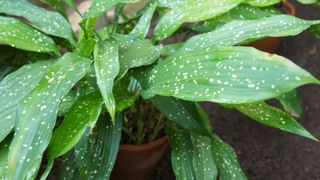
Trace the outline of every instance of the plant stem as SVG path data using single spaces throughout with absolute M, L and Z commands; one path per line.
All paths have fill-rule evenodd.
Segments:
M 149 142 L 151 142 L 155 140 L 161 130 L 165 125 L 166 124 L 165 119 L 163 115 L 164 114 L 160 114 L 160 116 L 154 129 L 153 133 L 152 133 L 150 137 L 149 135 Z

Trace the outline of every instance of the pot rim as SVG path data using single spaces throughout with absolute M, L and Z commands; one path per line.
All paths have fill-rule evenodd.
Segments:
M 168 141 L 168 135 L 167 135 L 163 137 L 158 139 L 155 141 L 149 143 L 136 145 L 137 144 L 120 144 L 119 150 L 130 151 L 139 151 L 143 150 L 154 149 L 154 148 L 162 145 L 167 143 Z
M 287 9 L 289 13 L 289 15 L 296 16 L 296 9 L 293 4 L 289 2 L 286 0 L 284 0 L 282 3 L 285 9 Z

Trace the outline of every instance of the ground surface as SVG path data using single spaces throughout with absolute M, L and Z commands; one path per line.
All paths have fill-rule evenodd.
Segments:
M 253 121 L 236 111 L 223 109 L 211 103 L 205 103 L 204 106 L 210 116 L 211 121 L 213 122 L 215 131 L 221 138 L 234 147 L 238 155 L 242 167 L 249 179 L 254 180 L 320 180 L 320 144 L 279 130 L 263 126 Z M 315 38 L 310 33 L 306 32 L 298 36 L 285 38 L 282 42 L 277 53 L 290 59 L 300 66 L 307 70 L 320 80 L 320 40 Z M 298 121 L 317 137 L 320 138 L 320 86 L 308 85 L 298 89 L 302 98 L 303 108 L 303 118 Z M 175 179 L 172 173 L 169 157 L 170 157 L 169 151 L 152 176 L 151 180 L 171 180 Z M 310 7 L 297 4 L 298 16 L 307 19 L 320 19 L 320 10 Z

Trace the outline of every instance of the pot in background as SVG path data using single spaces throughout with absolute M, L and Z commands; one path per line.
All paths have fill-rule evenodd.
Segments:
M 150 176 L 159 162 L 163 155 L 167 147 L 168 143 L 168 136 L 159 139 L 153 142 L 145 144 L 137 145 L 120 145 L 120 146 L 116 161 L 111 177 L 112 180 L 147 180 Z
M 255 47 L 255 48 L 265 52 L 271 53 L 273 54 L 276 50 L 279 45 L 281 38 L 279 37 L 266 37 L 266 38 L 247 44 L 247 46 L 250 46 Z M 287 1 L 283 1 L 280 7 L 280 8 L 288 12 L 289 15 L 295 16 L 296 14 L 296 10 L 294 6 L 289 2 Z

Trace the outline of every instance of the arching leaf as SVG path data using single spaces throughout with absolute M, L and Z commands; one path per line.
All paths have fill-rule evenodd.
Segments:
M 0 86 L 0 95 L 1 99 L 0 104 L 0 142 L 9 134 L 14 127 L 16 118 L 15 119 L 16 113 L 16 109 L 19 102 L 22 99 L 34 89 L 50 65 L 54 63 L 54 60 L 49 60 L 47 61 L 39 61 L 35 63 L 26 65 L 8 75 L 1 81 Z
M 187 0 L 185 1 L 181 1 L 181 3 L 173 3 L 175 4 L 160 20 L 156 26 L 153 39 L 156 41 L 163 39 L 169 36 L 175 32 L 180 26 L 182 24 L 186 22 L 196 22 L 205 20 L 214 17 L 227 11 L 235 7 L 244 0 Z M 207 8 L 209 7 L 215 7 L 213 8 Z
M 74 43 L 73 35 L 71 27 L 67 20 L 60 14 L 56 12 L 51 12 L 39 7 L 32 4 L 25 0 L 0 0 L 0 12 L 15 16 L 20 16 L 25 18 L 31 22 L 33 26 L 45 33 L 51 35 L 63 38 L 69 40 L 69 42 Z
M 121 137 L 122 119 L 122 115 L 117 112 L 116 119 L 113 125 L 111 119 L 107 119 L 103 118 L 99 119 L 96 125 L 89 136 L 87 138 L 89 140 L 84 143 L 78 144 L 75 150 L 78 165 L 80 165 L 80 173 L 84 179 L 96 180 L 97 179 L 109 179 L 112 170 L 116 159 L 119 147 Z
M 238 44 L 243 42 L 247 40 L 266 37 L 266 36 L 275 37 L 290 36 L 297 35 L 311 26 L 319 23 L 320 21 L 313 21 L 303 20 L 292 16 L 286 15 L 277 15 L 279 16 L 274 16 L 263 19 L 253 20 L 243 20 L 230 22 L 211 32 L 197 35 L 189 39 L 183 46 L 179 51 L 180 55 L 188 51 L 193 51 L 204 48 L 214 46 L 230 46 Z
M 136 75 L 141 84 L 143 90 L 142 95 L 146 98 L 150 98 L 157 94 L 164 96 L 173 96 L 181 99 L 195 101 L 208 101 L 222 103 L 248 103 L 273 98 L 290 91 L 299 86 L 310 83 L 314 83 L 319 84 L 319 81 L 307 72 L 294 64 L 289 60 L 283 57 L 276 55 L 272 55 L 262 52 L 250 47 L 218 47 L 203 49 L 177 56 L 175 55 L 171 56 L 165 60 L 161 61 L 150 70 L 140 71 L 137 70 Z
M 116 76 L 118 75 L 119 71 L 119 63 L 118 46 L 115 41 L 108 41 L 108 40 L 103 42 L 99 41 L 98 42 L 95 48 L 94 53 L 94 57 L 95 61 L 94 63 L 95 71 L 97 79 L 97 84 L 99 88 L 105 104 L 107 109 L 113 121 L 114 119 L 116 106 L 112 90 L 113 90 L 113 83 Z
M 293 118 L 290 115 L 275 107 L 270 106 L 263 102 L 257 102 L 259 103 L 245 104 L 235 105 L 231 105 L 231 107 L 235 108 L 244 114 L 250 117 L 258 122 L 268 126 L 274 127 L 282 130 L 285 131 L 315 140 L 317 141 L 317 139 L 313 136 L 306 130 Z
M 296 90 L 294 90 L 277 97 L 276 99 L 280 102 L 285 111 L 289 113 L 290 114 L 295 117 L 300 118 L 302 113 L 301 102 L 300 96 Z
M 20 101 L 17 111 L 15 135 L 10 146 L 9 159 L 9 179 L 25 179 L 30 171 L 37 168 L 39 164 L 38 162 L 41 162 L 42 154 L 49 143 L 51 137 L 51 133 L 54 127 L 58 111 L 59 104 L 61 100 L 80 79 L 85 75 L 89 68 L 90 61 L 75 54 L 68 53 L 61 57 L 55 65 L 50 66 L 42 79 L 41 79 L 36 88 L 31 91 L 24 99 Z
M 79 99 L 75 102 L 69 111 L 64 118 L 62 123 L 53 133 L 48 149 L 48 163 L 47 168 L 45 172 L 42 176 L 42 179 L 45 179 L 49 173 L 53 164 L 54 159 L 66 153 L 72 149 L 78 142 L 84 133 L 87 127 L 91 124 L 95 124 L 95 122 L 98 118 L 100 114 L 101 110 L 101 102 L 100 97 L 101 97 L 99 92 L 95 92 Z
M 58 51 L 53 40 L 49 37 L 36 30 L 22 22 L 14 18 L 8 17 L 4 17 L 0 16 L 0 43 L 6 44 L 17 48 L 26 50 L 30 51 L 41 52 L 56 52 Z M 2 5 L 0 1 L 1 7 Z

